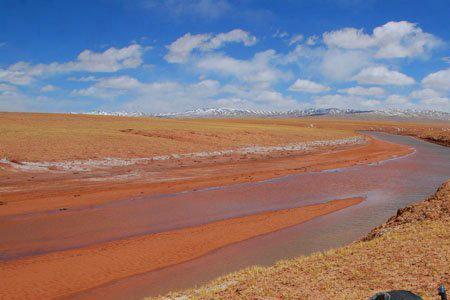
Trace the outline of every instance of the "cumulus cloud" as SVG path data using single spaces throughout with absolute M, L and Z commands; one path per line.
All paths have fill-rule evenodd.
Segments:
M 306 41 L 305 43 L 310 46 L 312 46 L 316 44 L 319 39 L 319 37 L 315 35 L 311 36 L 309 36 Z
M 297 102 L 293 99 L 275 90 L 269 86 L 263 85 L 230 84 L 222 85 L 219 81 L 211 79 L 203 79 L 195 83 L 187 84 L 174 81 L 152 82 L 141 82 L 131 77 L 125 76 L 118 77 L 100 78 L 92 85 L 84 89 L 73 90 L 71 94 L 74 97 L 93 98 L 105 100 L 109 100 L 109 107 L 115 107 L 118 109 L 135 110 L 151 112 L 171 112 L 202 107 L 218 107 L 223 106 L 235 108 L 274 109 L 272 108 L 283 109 L 292 108 L 298 106 Z M 114 101 L 118 96 L 126 97 L 127 101 Z
M 300 92 L 315 93 L 319 93 L 323 92 L 331 90 L 330 89 L 330 87 L 311 81 L 310 80 L 298 79 L 289 88 L 290 91 Z
M 247 32 L 240 29 L 235 29 L 226 33 L 220 33 L 213 37 L 206 43 L 203 46 L 204 49 L 217 49 L 221 47 L 226 43 L 237 42 L 235 43 L 242 42 L 246 46 L 251 46 L 255 44 L 257 40 L 255 36 L 251 35 Z
M 226 33 L 220 33 L 216 35 L 206 34 L 193 34 L 188 33 L 179 38 L 167 47 L 169 51 L 164 58 L 171 63 L 184 63 L 188 61 L 193 51 L 197 49 L 201 51 L 209 51 L 221 48 L 227 43 L 242 43 L 246 46 L 253 46 L 257 41 L 256 37 L 241 29 L 235 29 Z
M 440 39 L 429 33 L 424 32 L 417 24 L 405 21 L 395 22 L 391 21 L 374 29 L 372 34 L 366 34 L 362 29 L 350 28 L 345 28 L 337 31 L 327 32 L 323 34 L 323 39 L 326 45 L 332 48 L 355 49 L 372 49 L 375 51 L 374 56 L 378 58 L 398 58 L 419 56 L 425 54 L 442 43 Z
M 130 91 L 135 90 L 143 85 L 137 80 L 129 76 L 117 76 L 119 77 L 97 78 L 95 84 L 87 88 L 73 90 L 71 93 L 72 96 L 81 96 L 85 97 L 106 99 L 107 98 L 113 99 Z
M 390 105 L 388 106 L 399 107 L 405 107 L 406 104 L 410 104 L 409 101 L 410 101 L 409 98 L 401 95 L 394 94 L 389 96 L 386 99 L 386 104 Z
M 284 39 L 288 37 L 289 35 L 289 33 L 285 31 L 280 30 L 278 29 L 272 36 L 272 37 L 277 38 Z
M 397 71 L 390 70 L 384 66 L 377 66 L 373 67 L 369 67 L 364 69 L 352 78 L 359 83 L 367 84 L 386 85 L 410 85 L 415 83 L 414 79 L 404 74 Z
M 99 88 L 106 88 L 124 90 L 129 90 L 134 89 L 140 86 L 142 84 L 137 80 L 129 76 L 121 76 L 117 77 L 113 77 L 100 79 L 94 86 L 98 87 Z
M 68 79 L 69 81 L 86 82 L 93 82 L 98 80 L 98 78 L 94 76 L 90 75 L 91 76 L 74 77 L 69 77 Z
M 426 99 L 422 100 L 422 103 L 430 107 L 427 108 L 429 108 L 441 110 L 450 111 L 450 99 L 446 97 L 437 97 L 439 98 L 434 98 Z
M 303 40 L 304 38 L 305 37 L 301 34 L 297 34 L 292 36 L 289 42 L 289 46 L 293 45 Z
M 370 59 L 369 55 L 365 52 L 357 50 L 328 49 L 325 53 L 322 58 L 320 65 L 320 70 L 323 75 L 328 78 L 333 80 L 342 81 L 346 81 L 348 80 L 364 67 L 370 65 Z
M 224 76 L 231 76 L 236 78 L 245 82 L 269 85 L 279 80 L 288 78 L 289 76 L 275 67 L 272 62 L 277 56 L 275 50 L 267 50 L 267 51 L 256 53 L 252 59 L 248 60 L 241 60 L 220 54 L 212 54 L 201 59 L 196 63 L 196 67 L 200 70 L 210 72 Z
M 192 35 L 188 33 L 183 36 L 179 38 L 167 47 L 169 50 L 165 57 L 166 60 L 171 63 L 182 63 L 187 61 L 191 53 L 194 49 L 198 48 L 202 45 L 208 40 L 210 39 L 210 35 L 206 34 L 200 34 Z
M 443 70 L 433 73 L 432 73 L 427 76 L 422 80 L 422 84 L 426 87 L 432 88 L 440 90 L 450 90 L 450 69 L 445 69 L 447 70 Z
M 359 86 L 349 88 L 345 89 L 340 89 L 339 92 L 341 93 L 345 93 L 350 95 L 367 96 L 380 96 L 385 94 L 385 90 L 379 87 L 369 87 L 367 88 Z
M 381 102 L 380 100 L 372 99 L 364 97 L 351 95 L 332 94 L 328 95 L 318 96 L 314 98 L 314 104 L 316 107 L 331 108 L 329 107 L 340 108 L 345 108 L 358 109 L 367 110 L 374 109 L 380 106 Z
M 410 97 L 412 98 L 419 99 L 425 99 L 441 97 L 441 94 L 433 89 L 427 88 L 426 89 L 416 90 L 410 93 Z
M 0 82 L 7 82 L 19 85 L 27 85 L 34 81 L 37 77 L 44 76 L 49 76 L 58 73 L 83 72 L 95 72 L 112 73 L 123 69 L 136 68 L 142 64 L 142 55 L 144 50 L 140 45 L 135 44 L 119 49 L 113 47 L 103 52 L 94 52 L 90 50 L 84 50 L 78 55 L 76 60 L 63 63 L 54 62 L 49 64 L 32 64 L 24 62 L 19 62 L 10 66 L 5 69 L 0 69 Z
M 0 93 L 7 93 L 16 92 L 17 90 L 18 89 L 14 86 L 9 84 L 1 83 L 0 84 Z
M 363 49 L 371 47 L 375 45 L 375 40 L 371 36 L 364 33 L 362 29 L 349 28 L 345 28 L 340 30 L 329 32 L 325 32 L 323 35 L 323 39 L 325 43 L 330 47 L 337 47 L 347 49 Z
M 428 88 L 424 88 L 426 89 L 416 90 L 410 93 L 409 97 L 413 99 L 419 99 L 421 104 L 425 107 L 429 109 L 430 108 L 450 111 L 450 98 L 446 97 L 443 91 L 438 91 Z
M 53 85 L 49 85 L 51 84 L 43 86 L 40 90 L 42 92 L 48 92 L 55 91 L 57 88 Z

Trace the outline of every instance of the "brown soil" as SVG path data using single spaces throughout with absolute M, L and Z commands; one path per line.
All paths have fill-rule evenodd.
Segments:
M 229 219 L 200 226 L 154 234 L 106 243 L 79 249 L 63 251 L 6 262 L 0 262 L 0 299 L 45 299 L 66 296 L 116 280 L 190 260 L 231 243 L 235 243 L 255 236 L 268 233 L 304 222 L 313 218 L 333 212 L 360 203 L 363 198 L 351 198 L 340 200 L 336 200 L 321 204 L 253 215 L 245 217 Z

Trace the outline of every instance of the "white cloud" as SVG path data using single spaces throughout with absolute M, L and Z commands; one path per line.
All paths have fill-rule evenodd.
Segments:
M 67 79 L 71 81 L 84 82 L 93 82 L 98 81 L 97 77 L 93 76 L 84 76 L 82 77 L 70 77 Z
M 434 109 L 450 111 L 450 99 L 443 94 L 444 93 L 428 88 L 424 88 L 426 89 L 417 90 L 410 93 L 409 97 L 413 99 L 419 99 L 421 104 L 428 109 Z
M 289 33 L 285 31 L 277 30 L 272 36 L 272 37 L 277 38 L 283 39 L 288 37 L 289 35 Z
M 247 32 L 240 29 L 235 29 L 231 31 L 226 33 L 220 33 L 215 36 L 209 40 L 209 42 L 203 45 L 203 49 L 217 49 L 221 47 L 226 43 L 237 42 L 235 43 L 242 42 L 246 46 L 250 46 L 254 45 L 257 41 L 256 37 L 251 35 Z
M 142 84 L 137 80 L 129 76 L 118 76 L 120 77 L 116 77 L 104 78 L 100 79 L 94 86 L 101 88 L 117 89 L 122 90 L 131 90 L 139 87 Z
M 429 88 L 425 88 L 427 89 L 416 90 L 410 93 L 410 97 L 416 99 L 425 99 L 441 97 L 441 94 L 434 90 Z
M 195 49 L 200 47 L 203 43 L 210 39 L 210 34 L 200 34 L 192 35 L 188 33 L 183 36 L 179 38 L 167 47 L 169 51 L 165 57 L 166 60 L 171 63 L 182 63 L 187 61 L 190 56 L 191 52 Z
M 368 54 L 362 51 L 356 50 L 329 49 L 324 53 L 320 66 L 320 70 L 323 75 L 328 78 L 333 80 L 342 81 L 346 81 L 350 79 L 354 75 L 364 67 L 370 65 L 370 58 Z
M 440 90 L 450 90 L 450 69 L 445 69 L 447 70 L 443 70 L 433 73 L 432 73 L 427 76 L 422 80 L 422 84 L 426 87 L 432 88 Z
M 366 96 L 380 96 L 385 94 L 385 90 L 379 87 L 369 87 L 367 88 L 359 86 L 355 86 L 357 87 L 353 87 L 339 90 L 340 93 L 346 93 L 351 95 Z
M 330 87 L 320 84 L 309 80 L 297 79 L 289 88 L 290 91 L 300 92 L 315 93 L 319 93 L 323 92 L 331 90 L 330 89 Z
M 403 96 L 394 94 L 395 95 L 391 95 L 386 98 L 386 103 L 390 106 L 400 107 L 404 107 L 407 104 L 409 104 L 409 100 L 408 97 Z
M 5 93 L 16 92 L 17 90 L 17 88 L 15 86 L 7 84 L 1 83 L 0 84 L 0 93 Z
M 40 90 L 42 92 L 48 92 L 55 91 L 57 88 L 53 85 L 49 85 L 51 84 L 43 86 Z
M 368 109 L 375 109 L 381 105 L 381 101 L 373 99 L 369 99 L 364 97 L 349 95 L 332 94 L 328 95 L 319 96 L 314 98 L 314 105 L 317 107 L 331 108 L 329 107 L 338 108 L 346 108 L 367 110 Z
M 120 90 L 116 90 L 99 88 L 94 86 L 93 86 L 83 89 L 76 89 L 72 91 L 71 91 L 70 95 L 73 96 L 77 96 L 89 98 L 106 99 L 113 100 L 124 93 L 124 91 Z
M 274 50 L 267 50 L 267 51 L 256 53 L 251 60 L 240 60 L 220 54 L 212 54 L 201 59 L 196 63 L 196 67 L 203 71 L 207 71 L 226 76 L 232 76 L 238 79 L 246 82 L 263 84 L 267 84 L 269 85 L 279 80 L 288 78 L 288 75 L 282 72 L 275 67 L 271 62 L 277 57 Z
M 329 32 L 325 32 L 323 35 L 323 39 L 325 43 L 330 47 L 337 47 L 347 49 L 364 49 L 375 45 L 375 40 L 371 36 L 364 33 L 362 29 L 349 28 L 345 28 L 340 30 Z
M 241 42 L 246 46 L 251 46 L 255 44 L 258 39 L 247 32 L 240 29 L 235 29 L 226 33 L 220 33 L 214 36 L 210 34 L 198 34 L 192 35 L 188 33 L 179 38 L 167 47 L 169 51 L 164 58 L 171 63 L 184 63 L 188 61 L 192 52 L 196 49 L 203 51 L 209 51 L 221 48 L 227 43 L 236 42 Z
M 127 102 L 123 105 L 123 109 L 152 112 L 174 112 L 208 106 L 218 94 L 221 88 L 219 82 L 212 80 L 203 80 L 194 84 L 184 84 L 172 81 L 144 83 L 141 86 L 136 92 L 131 101 Z
M 360 83 L 366 84 L 389 85 L 410 85 L 415 83 L 414 79 L 404 74 L 397 71 L 390 70 L 384 66 L 378 66 L 366 68 L 357 74 L 353 79 Z
M 144 50 L 140 45 L 135 44 L 119 49 L 113 47 L 103 52 L 94 52 L 90 50 L 85 50 L 79 54 L 76 60 L 64 63 L 36 64 L 35 65 L 24 62 L 19 62 L 10 66 L 5 69 L 0 69 L 0 82 L 8 82 L 13 84 L 24 85 L 29 84 L 34 81 L 37 77 L 44 76 L 49 76 L 58 73 L 83 72 L 97 72 L 112 73 L 123 69 L 136 68 L 142 64 L 142 55 Z
M 112 100 L 120 96 L 128 100 L 119 102 L 109 101 L 107 106 L 111 108 L 152 112 L 171 112 L 197 108 L 202 107 L 213 107 L 224 106 L 236 108 L 273 109 L 273 108 L 282 109 L 297 107 L 298 105 L 296 101 L 290 97 L 288 97 L 266 85 L 254 84 L 247 85 L 243 83 L 222 85 L 219 81 L 210 79 L 203 79 L 196 83 L 186 84 L 173 81 L 157 82 L 140 82 L 133 78 L 126 76 L 119 77 L 101 78 L 91 86 L 85 89 L 73 90 L 71 95 L 79 97 Z
M 303 40 L 304 38 L 305 37 L 301 34 L 297 34 L 293 36 L 292 36 L 289 42 L 289 46 L 290 46 L 299 42 Z
M 273 88 L 262 86 L 248 86 L 237 84 L 229 84 L 221 87 L 221 95 L 217 100 L 213 102 L 213 106 L 242 109 L 279 110 L 295 108 L 303 106 L 297 102 L 292 98 L 272 89 Z
M 375 58 L 399 58 L 420 56 L 425 54 L 430 50 L 436 47 L 442 43 L 438 38 L 431 34 L 425 32 L 416 24 L 404 21 L 398 22 L 389 22 L 374 29 L 372 34 L 366 34 L 362 29 L 346 28 L 340 30 L 323 33 L 323 41 L 331 48 L 356 49 L 373 49 Z
M 307 41 L 306 39 L 306 44 L 310 46 L 312 46 L 316 44 L 318 39 L 319 39 L 319 37 L 315 35 L 308 37 Z
M 77 89 L 72 91 L 71 94 L 73 96 L 80 96 L 85 97 L 107 99 L 105 98 L 113 99 L 128 92 L 135 90 L 141 87 L 143 85 L 137 80 L 129 76 L 117 76 L 119 77 L 97 78 L 95 84 L 87 88 L 83 89 Z
M 426 99 L 422 100 L 422 103 L 426 105 L 428 105 L 435 109 L 449 111 L 450 105 L 450 99 L 449 99 L 445 97 L 437 97 L 439 98 L 434 98 Z
M 379 48 L 376 54 L 376 57 L 383 58 L 412 57 L 425 54 L 428 51 L 436 47 L 441 43 L 439 39 L 433 35 L 422 31 L 416 24 L 404 21 L 399 22 L 389 22 L 382 26 L 375 28 L 373 34 Z
M 104 72 L 115 72 L 123 69 L 136 68 L 142 64 L 142 55 L 144 50 L 139 44 L 135 44 L 119 49 L 112 47 L 105 51 L 100 53 L 89 50 L 85 50 L 79 54 L 75 62 L 62 65 L 63 70 L 65 66 L 70 71 Z

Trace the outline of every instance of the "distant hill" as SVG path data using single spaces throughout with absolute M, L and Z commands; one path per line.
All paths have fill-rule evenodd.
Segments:
M 382 119 L 386 118 L 393 119 L 418 119 L 441 120 L 450 121 L 450 113 L 440 111 L 428 110 L 405 109 L 367 110 L 346 109 L 332 108 L 310 108 L 302 110 L 272 111 L 243 109 L 223 108 L 202 108 L 183 112 L 165 113 L 156 114 L 140 112 L 119 112 L 95 111 L 83 113 L 84 114 L 102 115 L 129 116 L 137 117 L 148 116 L 168 118 L 231 118 L 250 117 L 273 118 L 292 118 L 312 116 L 325 116 L 367 119 Z

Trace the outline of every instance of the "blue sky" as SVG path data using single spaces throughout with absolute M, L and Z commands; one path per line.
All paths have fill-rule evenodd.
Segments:
M 100 110 L 116 111 L 173 112 L 205 107 L 222 107 L 269 110 L 301 109 L 308 107 L 340 107 L 362 109 L 411 108 L 450 111 L 450 1 L 312 0 L 297 1 L 231 0 L 142 0 L 52 1 L 0 0 L 0 111 L 27 111 L 60 112 Z

